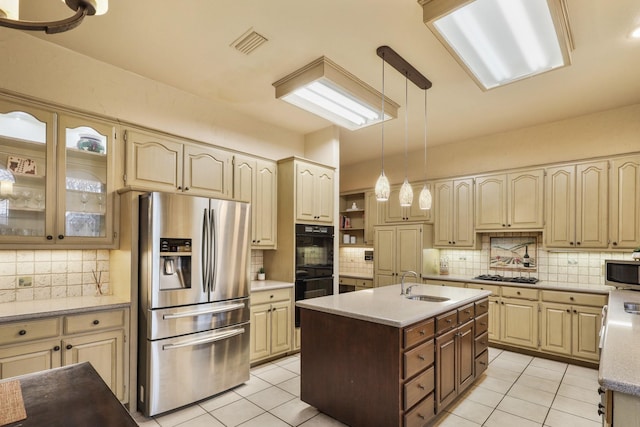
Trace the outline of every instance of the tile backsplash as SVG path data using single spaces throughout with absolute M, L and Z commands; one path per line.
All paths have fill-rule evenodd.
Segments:
M 93 272 L 100 276 L 103 292 L 110 295 L 109 284 L 109 250 L 0 250 L 0 303 L 17 301 L 40 300 L 69 297 L 95 295 L 96 289 Z
M 365 261 L 364 256 L 364 251 L 371 251 L 373 248 L 345 247 L 340 247 L 339 254 L 339 270 L 340 274 L 355 274 L 361 276 L 365 276 L 373 278 L 373 267 L 374 261 Z

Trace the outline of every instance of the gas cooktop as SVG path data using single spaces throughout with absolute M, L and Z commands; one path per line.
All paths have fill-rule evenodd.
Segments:
M 495 275 L 483 274 L 473 278 L 479 280 L 495 281 L 500 282 L 507 282 L 529 284 L 534 284 L 540 281 L 536 277 L 526 277 L 522 276 L 518 277 L 507 277 L 499 275 Z

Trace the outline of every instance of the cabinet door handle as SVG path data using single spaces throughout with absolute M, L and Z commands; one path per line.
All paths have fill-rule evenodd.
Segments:
M 581 242 L 578 242 L 575 244 L 580 245 L 581 245 Z
M 481 308 L 483 309 L 487 307 L 483 304 L 477 306 Z M 484 288 L 480 288 L 483 290 L 484 290 Z
M 54 345 L 53 351 L 58 351 L 62 348 L 61 347 L 56 345 L 55 347 Z
M 189 191 L 189 187 L 185 187 L 184 190 L 185 191 Z
M 48 240 L 53 240 L 53 236 L 51 235 L 47 235 L 46 238 Z
M 180 186 L 177 187 L 178 190 L 182 190 L 182 187 Z
M 67 344 L 66 347 L 67 350 L 69 350 L 73 348 L 73 346 L 71 344 Z
M 598 390 L 598 394 L 601 395 L 605 393 L 605 390 L 601 387 L 599 387 Z
M 464 310 L 465 315 L 466 314 L 470 314 L 470 310 Z
M 487 325 L 486 322 L 480 322 L 479 324 L 482 326 L 486 326 Z
M 422 355 L 418 355 L 418 357 L 421 361 L 425 361 L 426 360 L 424 356 Z
M 574 297 L 572 296 L 570 296 L 570 300 L 573 301 L 574 301 Z
M 96 319 L 97 320 L 93 320 L 93 325 L 97 325 L 101 322 L 100 321 Z
M 419 413 L 417 413 L 417 417 L 418 417 L 423 420 L 425 419 L 425 416 Z
M 417 387 L 422 390 L 425 390 L 425 386 L 424 386 L 421 384 L 417 384 Z
M 482 361 L 480 361 L 479 364 L 482 365 L 486 365 L 486 362 Z
M 452 319 L 446 319 L 447 324 L 448 323 L 452 323 Z
M 426 331 L 424 330 L 420 330 L 419 333 L 421 335 L 425 335 L 426 333 Z
M 519 291 L 517 291 L 517 295 L 521 295 L 521 292 Z
M 23 329 L 24 330 L 20 330 L 19 333 L 18 331 L 19 335 L 23 336 L 27 334 L 27 331 Z
M 63 240 L 64 239 L 64 235 L 60 234 L 59 233 L 58 238 L 59 240 Z
M 566 312 L 569 313 L 572 311 L 569 309 L 567 309 Z

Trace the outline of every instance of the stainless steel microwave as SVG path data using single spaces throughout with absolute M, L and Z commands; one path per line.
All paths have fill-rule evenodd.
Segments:
M 634 288 L 640 291 L 640 261 L 612 260 L 605 260 L 605 285 L 614 286 L 618 288 Z

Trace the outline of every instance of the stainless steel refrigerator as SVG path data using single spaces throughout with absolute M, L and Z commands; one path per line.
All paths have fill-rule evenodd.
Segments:
M 168 411 L 211 396 L 243 383 L 249 379 L 249 318 L 250 205 L 246 203 L 195 197 L 179 194 L 151 192 L 140 196 L 139 271 L 140 284 L 138 394 L 138 409 L 148 416 Z

